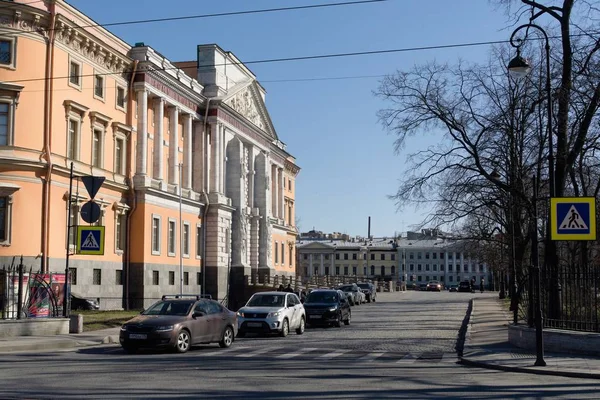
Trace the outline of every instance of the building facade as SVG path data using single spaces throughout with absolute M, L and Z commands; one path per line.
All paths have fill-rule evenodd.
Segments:
M 254 76 L 234 55 L 214 45 L 198 46 L 197 61 L 174 63 L 141 42 L 132 47 L 62 0 L 34 2 L 16 1 L 0 3 L 0 252 L 0 266 L 22 255 L 27 268 L 48 272 L 64 272 L 68 252 L 73 292 L 100 300 L 101 308 L 143 307 L 165 294 L 205 292 L 219 299 L 227 298 L 231 279 L 256 272 L 273 275 L 295 275 L 295 181 L 299 168 L 274 129 L 265 105 L 265 92 Z M 78 177 L 89 175 L 106 178 L 94 200 L 102 210 L 97 224 L 105 227 L 104 255 L 93 256 L 76 254 L 76 226 L 86 225 L 81 216 L 82 205 L 90 199 Z M 75 178 L 69 198 L 71 164 Z
M 328 240 L 303 239 L 298 242 L 298 271 L 303 277 L 322 276 L 354 276 L 359 280 L 367 279 L 372 280 L 401 281 L 410 286 L 436 280 L 448 285 L 458 284 L 462 280 L 471 280 L 474 276 L 478 283 L 482 277 L 488 282 L 491 275 L 488 267 L 463 250 L 463 243 L 459 240 L 429 239 L 381 239 L 374 239 Z

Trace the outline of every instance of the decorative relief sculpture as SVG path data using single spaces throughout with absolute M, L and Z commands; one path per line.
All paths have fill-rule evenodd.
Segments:
M 240 210 L 239 211 L 240 236 L 241 246 L 241 258 L 242 262 L 245 262 L 247 258 L 247 242 L 248 238 L 247 229 L 247 219 L 244 211 Z
M 248 206 L 251 204 L 250 199 L 250 192 L 249 188 L 250 184 L 249 173 L 250 172 L 249 163 L 250 156 L 248 147 L 244 146 L 243 167 L 243 172 L 242 170 L 244 184 L 245 198 L 245 205 Z
M 229 105 L 235 110 L 261 129 L 264 129 L 264 125 L 262 119 L 254 101 L 251 91 L 247 89 L 235 95 L 233 99 L 231 100 Z
M 266 225 L 266 239 L 267 247 L 266 245 L 267 259 L 267 265 L 271 266 L 272 264 L 272 226 L 269 220 L 268 219 L 265 221 Z

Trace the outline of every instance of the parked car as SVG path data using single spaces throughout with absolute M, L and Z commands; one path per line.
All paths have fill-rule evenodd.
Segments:
M 295 330 L 297 334 L 301 335 L 305 332 L 306 316 L 305 308 L 295 293 L 281 292 L 262 292 L 260 293 L 255 293 L 248 301 L 245 306 L 238 311 L 238 336 L 243 337 L 247 332 L 270 333 L 277 333 L 283 337 L 287 336 L 290 330 Z
M 340 285 L 337 289 L 343 291 L 346 295 L 348 299 L 351 306 L 360 305 L 362 300 L 363 296 L 361 296 L 362 292 L 355 282 L 351 284 Z
M 230 347 L 234 340 L 237 330 L 237 317 L 235 313 L 213 300 L 204 299 L 199 296 L 179 296 L 172 297 L 165 296 L 140 314 L 122 325 L 120 333 L 120 343 L 125 351 L 131 353 L 136 351 L 140 348 L 165 347 L 171 347 L 180 353 L 187 352 L 192 345 L 218 342 L 221 348 Z
M 376 286 L 371 283 L 367 282 L 363 282 L 361 283 L 357 283 L 357 285 L 365 295 L 365 298 L 367 302 L 375 302 L 376 300 L 377 295 Z
M 442 286 L 440 282 L 436 281 L 431 281 L 427 284 L 426 289 L 428 291 L 436 291 L 440 292 L 442 290 Z
M 330 289 L 319 289 L 311 292 L 307 297 L 304 303 L 304 307 L 306 311 L 307 321 L 308 325 L 333 325 L 340 328 L 342 321 L 345 325 L 349 325 L 351 320 L 351 311 L 349 303 L 344 292 L 340 290 Z
M 417 290 L 422 291 L 426 291 L 427 289 L 427 283 L 422 283 L 420 284 L 419 285 L 419 289 Z
M 457 292 L 458 290 L 458 286 L 456 285 L 451 285 L 449 288 L 449 292 Z
M 70 310 L 98 310 L 100 307 L 96 300 L 88 299 L 78 294 L 71 292 L 70 299 Z
M 463 280 L 465 281 L 461 281 L 458 286 L 458 292 L 472 292 L 473 290 L 471 286 L 471 282 L 467 280 Z

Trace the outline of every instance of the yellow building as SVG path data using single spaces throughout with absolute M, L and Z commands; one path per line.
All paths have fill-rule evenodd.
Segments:
M 173 63 L 142 42 L 132 47 L 62 0 L 35 2 L 18 0 L 0 7 L 0 245 L 0 264 L 9 264 L 15 256 L 23 255 L 26 267 L 47 272 L 64 272 L 68 252 L 73 291 L 100 300 L 101 308 L 139 307 L 148 305 L 163 294 L 206 292 L 219 299 L 226 298 L 230 276 L 249 275 L 253 272 L 274 275 L 295 275 L 294 181 L 299 169 L 273 127 L 264 103 L 265 93 L 253 74 L 242 64 L 220 71 L 223 60 L 239 63 L 233 54 L 214 45 L 198 46 L 198 60 L 191 63 Z M 95 256 L 76 254 L 76 226 L 86 225 L 79 213 L 89 197 L 78 177 L 91 175 L 106 178 L 94 200 L 102 211 L 97 225 L 105 226 L 104 254 Z M 69 198 L 70 166 L 75 176 L 71 198 Z M 216 77 L 226 75 L 226 86 Z M 70 222 L 68 218 L 68 204 L 72 204 Z

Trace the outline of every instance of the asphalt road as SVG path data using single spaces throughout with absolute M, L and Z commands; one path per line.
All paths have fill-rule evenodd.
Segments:
M 470 298 L 482 294 L 407 292 L 403 293 L 380 293 L 378 302 L 353 307 L 352 325 L 339 328 L 311 328 L 302 335 L 291 334 L 287 338 L 271 337 L 250 337 L 237 340 L 230 349 L 224 350 L 215 345 L 197 347 L 185 354 L 147 352 L 128 356 L 117 346 L 112 345 L 61 352 L 23 353 L 4 356 L 0 360 L 0 398 L 188 398 L 225 399 L 234 398 L 257 399 L 392 399 L 440 398 L 482 399 L 527 398 L 551 397 L 556 398 L 598 398 L 600 386 L 597 381 L 525 374 L 518 374 L 457 366 L 455 347 L 459 330 Z

